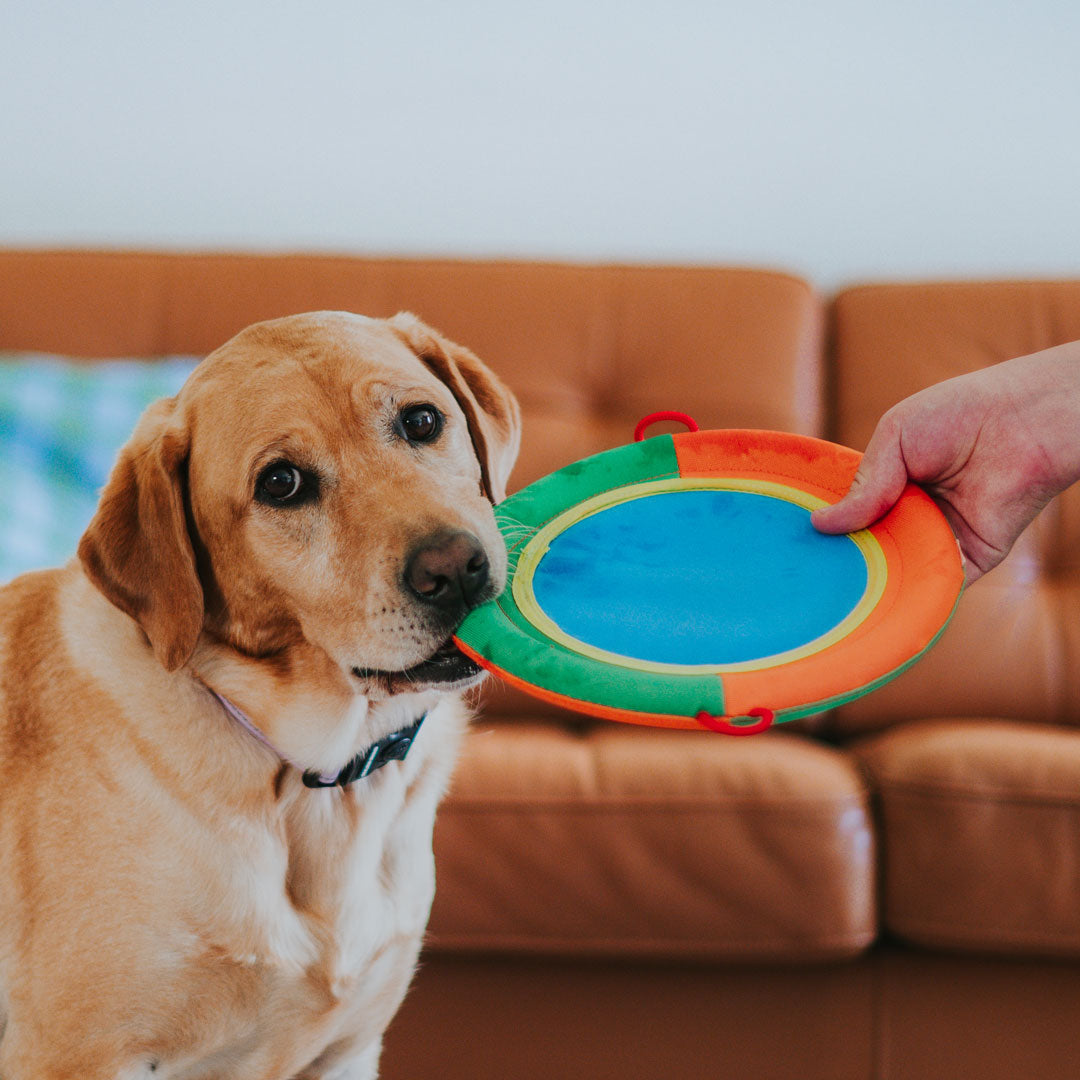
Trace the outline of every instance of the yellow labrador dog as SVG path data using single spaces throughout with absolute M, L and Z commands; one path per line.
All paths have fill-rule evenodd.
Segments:
M 510 393 L 477 358 L 405 313 L 385 322 L 344 313 L 314 313 L 258 324 L 244 331 L 200 364 L 177 396 L 151 405 L 120 455 L 75 559 L 64 568 L 25 575 L 0 591 L 0 1072 L 1 1080 L 366 1080 L 376 1075 L 382 1035 L 410 981 L 433 893 L 432 823 L 467 718 L 459 694 L 481 674 L 449 641 L 467 610 L 497 594 L 505 582 L 506 553 L 492 516 L 519 446 L 519 412 Z

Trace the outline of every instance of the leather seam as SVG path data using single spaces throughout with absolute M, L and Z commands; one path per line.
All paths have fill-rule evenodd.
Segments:
M 783 960 L 804 955 L 810 956 L 842 950 L 846 952 L 864 951 L 877 940 L 877 929 L 873 928 L 862 932 L 834 937 L 816 937 L 808 935 L 802 940 L 776 938 L 739 940 L 727 944 L 711 938 L 665 938 L 652 936 L 612 938 L 592 937 L 551 937 L 540 934 L 428 934 L 424 946 L 437 950 L 458 951 L 506 950 L 544 954 L 565 952 L 649 955 L 695 955 L 706 949 L 711 956 L 753 959 L 763 955 Z
M 1003 935 L 999 928 L 988 928 L 984 931 L 965 933 L 953 924 L 885 918 L 886 926 L 895 933 L 913 935 L 924 934 L 936 938 L 943 946 L 951 942 L 965 942 L 971 945 L 1000 947 L 1025 948 L 1035 945 L 1066 947 L 1080 952 L 1080 934 L 1042 935 L 1038 934 L 1020 935 L 1012 933 Z
M 1073 811 L 1080 811 L 1080 787 L 1075 793 L 1053 792 L 1033 792 L 1024 794 L 1006 791 L 973 791 L 968 789 L 922 784 L 884 779 L 878 782 L 877 788 L 881 797 L 887 799 L 891 796 L 932 799 L 947 801 L 1009 805 L 1063 808 Z
M 451 797 L 439 811 L 440 818 L 456 813 L 471 814 L 527 813 L 594 814 L 717 813 L 733 813 L 751 809 L 757 812 L 785 814 L 800 810 L 823 814 L 854 807 L 868 809 L 868 796 L 851 795 L 830 799 L 792 799 L 763 802 L 748 800 L 710 801 L 706 800 L 681 802 L 676 800 L 657 802 L 634 800 L 589 801 L 569 799 L 551 802 L 534 800 L 495 801 L 478 799 L 457 801 Z

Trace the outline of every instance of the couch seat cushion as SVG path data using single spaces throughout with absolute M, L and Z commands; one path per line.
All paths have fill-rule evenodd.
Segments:
M 866 741 L 855 749 L 881 799 L 885 927 L 905 940 L 935 947 L 1050 955 L 1080 956 L 1080 730 L 993 720 L 950 720 L 912 723 Z
M 454 787 L 435 825 L 438 887 L 428 938 L 435 949 L 497 950 L 556 955 L 581 954 L 791 960 L 858 954 L 875 936 L 874 849 L 865 790 L 849 756 L 784 731 L 747 739 L 607 724 L 573 729 L 549 723 L 480 723 L 468 737 Z

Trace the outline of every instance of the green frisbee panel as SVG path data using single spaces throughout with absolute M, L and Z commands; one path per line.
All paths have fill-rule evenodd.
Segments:
M 697 674 L 676 677 L 600 663 L 575 653 L 543 636 L 518 610 L 509 591 L 498 600 L 475 610 L 467 617 L 455 635 L 458 640 L 502 672 L 550 693 L 594 704 L 640 712 L 692 717 L 702 710 L 718 715 L 724 712 L 722 680 L 714 676 Z

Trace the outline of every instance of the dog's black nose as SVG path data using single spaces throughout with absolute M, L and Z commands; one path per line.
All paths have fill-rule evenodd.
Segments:
M 404 577 L 408 589 L 419 599 L 440 609 L 449 614 L 463 614 L 486 599 L 490 575 L 488 560 L 480 541 L 471 534 L 460 530 L 436 534 L 425 539 L 407 559 Z

